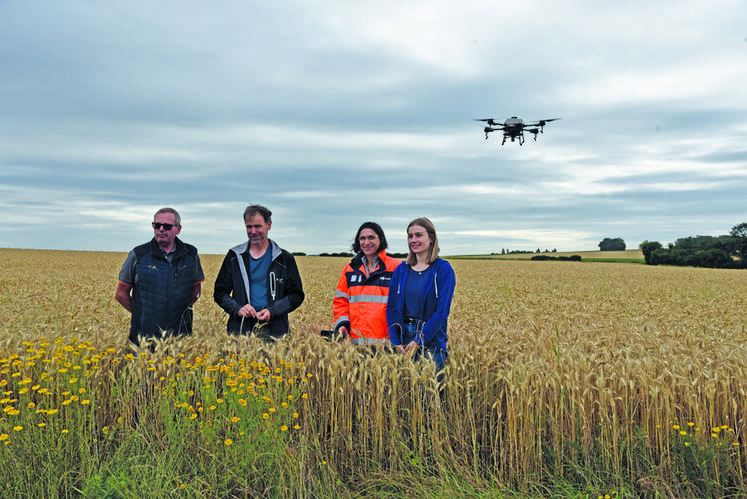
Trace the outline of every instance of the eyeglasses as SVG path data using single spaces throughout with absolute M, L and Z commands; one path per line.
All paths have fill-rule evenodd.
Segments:
M 153 229 L 159 230 L 159 227 L 166 231 L 170 231 L 174 226 L 176 224 L 165 223 L 153 222 L 152 225 Z

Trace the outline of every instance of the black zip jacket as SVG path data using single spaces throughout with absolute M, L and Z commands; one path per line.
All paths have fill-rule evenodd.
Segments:
M 300 306 L 305 297 L 299 272 L 295 259 L 289 252 L 280 248 L 274 241 L 270 240 L 271 262 L 268 272 L 269 309 L 271 316 L 269 323 L 255 332 L 261 337 L 278 339 L 289 332 L 288 314 Z M 250 284 L 250 265 L 249 240 L 228 251 L 217 277 L 214 288 L 214 300 L 229 316 L 227 323 L 227 331 L 232 334 L 250 334 L 257 323 L 256 319 L 238 317 L 238 311 L 249 302 Z

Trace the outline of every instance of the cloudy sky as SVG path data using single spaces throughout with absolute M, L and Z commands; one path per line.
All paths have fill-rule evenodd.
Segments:
M 220 254 L 246 238 L 240 214 L 248 203 L 262 203 L 273 211 L 272 237 L 288 250 L 314 253 L 347 250 L 360 222 L 376 220 L 386 229 L 392 251 L 406 251 L 405 228 L 410 219 L 426 215 L 436 223 L 443 254 L 476 254 L 511 249 L 595 250 L 603 237 L 622 237 L 631 249 L 646 239 L 669 243 L 683 236 L 724 234 L 747 218 L 747 7 L 743 0 L 581 1 L 412 0 L 355 2 L 345 0 L 249 1 L 52 1 L 0 0 L 0 247 L 126 251 L 153 236 L 149 224 L 157 207 L 173 206 L 183 214 L 182 238 L 204 253 Z M 535 142 L 501 144 L 496 133 L 486 142 L 478 118 L 504 119 L 516 115 L 528 121 L 558 117 Z

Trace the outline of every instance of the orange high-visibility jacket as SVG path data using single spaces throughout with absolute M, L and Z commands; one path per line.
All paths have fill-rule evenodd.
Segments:
M 359 253 L 344 269 L 337 286 L 333 302 L 334 326 L 335 330 L 343 326 L 347 327 L 353 342 L 357 344 L 378 343 L 389 339 L 386 318 L 386 307 L 392 273 L 401 261 L 387 255 L 384 250 L 378 253 L 378 266 L 367 276 L 363 253 Z

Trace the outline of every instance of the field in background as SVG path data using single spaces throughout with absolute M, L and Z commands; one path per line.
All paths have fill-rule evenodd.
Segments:
M 298 257 L 307 298 L 301 308 L 290 316 L 294 336 L 273 346 L 225 335 L 225 316 L 212 300 L 212 284 L 223 256 L 203 255 L 207 281 L 195 309 L 195 334 L 138 364 L 126 340 L 130 317 L 112 298 L 124 254 L 2 249 L 0 253 L 0 381 L 4 395 L 0 425 L 0 459 L 7 464 L 0 476 L 17 494 L 56 495 L 73 490 L 138 492 L 136 481 L 159 485 L 159 493 L 177 496 L 186 488 L 193 496 L 264 495 L 256 489 L 300 495 L 467 495 L 517 491 L 536 496 L 583 493 L 591 495 L 703 497 L 744 494 L 747 390 L 747 272 L 602 263 L 453 260 L 458 282 L 449 327 L 450 359 L 442 401 L 428 370 L 388 354 L 368 355 L 352 346 L 323 342 L 318 332 L 332 324 L 331 301 L 345 258 Z M 238 388 L 228 382 L 249 374 L 230 375 L 254 363 L 309 379 L 287 409 L 298 414 L 298 429 L 285 421 L 253 431 L 266 447 L 259 451 L 233 420 L 254 421 L 247 407 L 225 395 Z M 259 452 L 274 463 L 273 467 L 233 468 Z M 47 411 L 57 409 L 78 430 L 63 434 Z M 76 362 L 83 366 L 74 383 L 85 391 L 76 395 L 66 386 Z M 153 369 L 155 390 L 134 392 L 125 388 L 141 385 Z M 256 419 L 272 422 L 276 413 L 258 406 Z M 55 467 L 42 479 L 24 470 L 49 468 L 51 459 Z M 281 414 L 277 387 L 265 395 Z M 170 397 L 193 393 L 179 410 Z M 213 406 L 226 412 L 221 420 L 205 416 Z M 185 433 L 169 436 L 175 420 Z M 65 462 L 54 461 L 50 448 L 57 448 Z M 152 406 L 152 418 L 135 417 Z M 195 372 L 194 385 L 184 385 L 190 372 Z M 58 485 L 38 490 L 44 480 Z M 79 439 L 66 447 L 72 432 Z M 49 397 L 37 393 L 48 385 Z
M 515 254 L 497 255 L 486 255 L 460 256 L 452 257 L 458 259 L 480 258 L 499 259 L 505 259 L 509 260 L 516 259 L 530 259 L 534 256 L 540 255 L 553 256 L 557 257 L 579 255 L 583 260 L 592 261 L 630 261 L 638 263 L 642 263 L 644 259 L 643 253 L 638 249 L 631 249 L 623 251 L 586 251 L 564 252 L 519 253 Z

